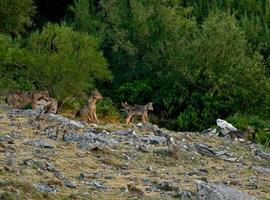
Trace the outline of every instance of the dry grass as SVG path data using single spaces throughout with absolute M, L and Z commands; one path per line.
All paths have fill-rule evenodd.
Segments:
M 166 145 L 151 145 L 149 151 L 145 153 L 139 151 L 133 146 L 128 144 L 129 140 L 120 143 L 113 149 L 110 148 L 94 149 L 87 151 L 77 149 L 76 144 L 72 142 L 65 142 L 60 139 L 54 140 L 49 139 L 45 136 L 34 134 L 32 129 L 28 124 L 28 119 L 23 117 L 8 118 L 3 110 L 0 109 L 0 115 L 4 115 L 4 118 L 0 119 L 0 136 L 6 135 L 16 130 L 17 139 L 15 139 L 13 144 L 0 143 L 0 166 L 7 166 L 5 150 L 7 147 L 15 149 L 16 164 L 12 172 L 0 167 L 0 199 L 52 199 L 56 200 L 65 199 L 121 199 L 131 199 L 130 194 L 123 189 L 129 184 L 134 184 L 139 188 L 145 190 L 155 184 L 165 180 L 170 180 L 179 185 L 182 190 L 196 191 L 195 180 L 200 179 L 207 180 L 211 182 L 224 182 L 236 179 L 240 180 L 240 185 L 231 185 L 233 187 L 262 199 L 270 199 L 269 191 L 270 183 L 270 177 L 255 172 L 250 166 L 254 165 L 269 166 L 269 162 L 256 158 L 251 151 L 249 145 L 237 143 L 220 138 L 202 136 L 198 134 L 171 133 L 179 141 L 185 140 L 186 144 L 190 145 L 194 142 L 203 143 L 209 145 L 215 150 L 220 150 L 227 149 L 237 157 L 244 156 L 244 163 L 230 162 L 219 159 L 202 156 L 192 151 L 179 150 L 176 158 L 170 156 Z M 34 154 L 36 150 L 47 157 L 46 162 L 51 163 L 69 179 L 76 183 L 77 189 L 69 189 L 64 186 L 62 181 L 55 177 L 51 171 L 47 170 L 41 170 L 36 167 L 23 165 L 23 160 L 27 159 L 42 160 Z M 55 194 L 44 194 L 39 192 L 33 187 L 32 183 L 45 183 L 49 185 L 56 185 L 60 191 Z M 25 145 L 24 141 L 41 139 L 46 141 L 55 146 L 54 150 L 46 149 Z M 114 131 L 115 130 L 123 130 L 133 127 L 119 124 L 103 124 L 99 126 L 100 130 Z M 107 186 L 110 189 L 106 192 L 92 189 L 87 182 L 95 180 Z M 159 191 L 146 192 L 146 199 L 173 199 L 172 196 L 163 197 Z M 249 178 L 254 176 L 258 184 L 258 189 L 251 189 L 249 185 Z M 81 181 L 77 178 L 83 172 L 91 175 L 89 179 Z M 150 132 L 136 130 L 137 134 L 142 135 L 146 135 Z M 94 173 L 101 173 L 101 176 L 95 177 Z M 124 158 L 124 155 L 128 155 L 131 159 Z M 109 137 L 118 137 L 111 134 Z M 150 166 L 153 170 L 148 170 Z M 55 149 L 56 153 L 52 153 Z

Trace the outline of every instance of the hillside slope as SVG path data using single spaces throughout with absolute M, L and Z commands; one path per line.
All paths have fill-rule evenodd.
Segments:
M 270 167 L 270 154 L 257 151 L 258 147 L 251 143 L 242 143 L 199 133 L 174 132 L 159 128 L 151 124 L 140 124 L 128 127 L 120 124 L 92 125 L 86 124 L 76 121 L 71 121 L 59 115 L 49 115 L 30 110 L 11 110 L 3 103 L 0 107 L 0 199 L 132 199 L 140 198 L 149 199 L 211 199 L 203 195 L 209 195 L 216 199 L 212 191 L 215 186 L 217 191 L 222 187 L 226 194 L 215 191 L 221 195 L 231 195 L 235 192 L 244 198 L 248 194 L 245 199 L 270 199 Z M 172 156 L 168 151 L 165 135 L 173 136 L 176 140 L 179 150 L 176 156 Z M 203 191 L 202 184 L 210 185 L 207 192 Z

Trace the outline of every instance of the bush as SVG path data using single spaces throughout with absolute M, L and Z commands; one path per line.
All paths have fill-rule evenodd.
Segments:
M 33 84 L 26 79 L 22 75 L 23 70 L 25 70 L 26 66 L 22 63 L 21 62 L 20 58 L 22 57 L 24 53 L 22 49 L 20 47 L 18 42 L 13 40 L 8 36 L 6 35 L 0 34 L 0 94 L 4 94 L 8 92 L 10 90 L 19 89 L 28 90 L 33 89 Z
M 152 92 L 153 94 L 151 87 L 146 82 L 142 81 L 135 81 L 133 82 L 129 82 L 120 86 L 116 93 L 118 94 L 116 97 L 117 101 L 126 101 L 131 104 L 145 104 L 148 103 L 144 101 L 150 101 L 151 97 Z
M 110 98 L 103 98 L 102 100 L 97 103 L 97 111 L 96 111 L 99 118 L 102 118 L 103 121 L 110 122 L 116 122 L 120 120 L 120 114 L 118 110 L 115 106 Z
M 42 31 L 31 34 L 27 42 L 25 50 L 26 54 L 23 58 L 27 57 L 26 63 L 27 67 L 24 76 L 34 84 L 37 88 L 41 89 L 48 90 L 52 96 L 63 102 L 67 98 L 71 96 L 77 95 L 84 91 L 88 91 L 95 86 L 95 80 L 100 79 L 107 79 L 111 77 L 111 75 L 107 68 L 107 64 L 105 59 L 102 54 L 98 49 L 98 40 L 90 35 L 73 31 L 70 27 L 48 24 Z
M 255 138 L 252 138 L 254 142 L 267 146 L 269 146 L 270 144 L 270 122 L 269 120 L 261 119 L 260 117 L 256 116 L 239 115 L 235 115 L 228 118 L 227 117 L 227 121 L 231 123 L 237 128 L 242 130 L 249 126 L 253 128 L 255 131 Z
M 33 0 L 12 0 L 12 2 L 9 0 L 1 0 L 0 3 L 0 32 L 5 33 L 9 33 L 13 35 L 17 35 L 24 32 L 26 27 L 30 26 L 31 24 L 31 18 L 34 14 L 35 13 L 35 9 Z

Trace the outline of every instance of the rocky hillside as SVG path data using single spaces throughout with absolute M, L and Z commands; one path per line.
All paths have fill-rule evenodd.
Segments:
M 128 127 L 120 124 L 91 125 L 71 120 L 60 115 L 44 114 L 30 110 L 11 110 L 5 105 L 0 105 L 0 199 L 134 199 L 246 199 L 270 199 L 270 154 L 262 151 L 257 145 L 247 142 L 232 141 L 228 139 L 209 134 L 178 132 L 173 132 L 163 129 L 151 124 L 140 124 Z M 166 143 L 166 135 L 173 136 L 177 142 L 178 152 L 171 156 Z

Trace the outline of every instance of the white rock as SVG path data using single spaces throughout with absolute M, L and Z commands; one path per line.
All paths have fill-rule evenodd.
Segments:
M 217 126 L 221 129 L 221 133 L 225 135 L 227 135 L 230 131 L 234 131 L 239 130 L 233 126 L 233 125 L 229 123 L 224 120 L 220 119 L 218 119 L 216 120 Z

